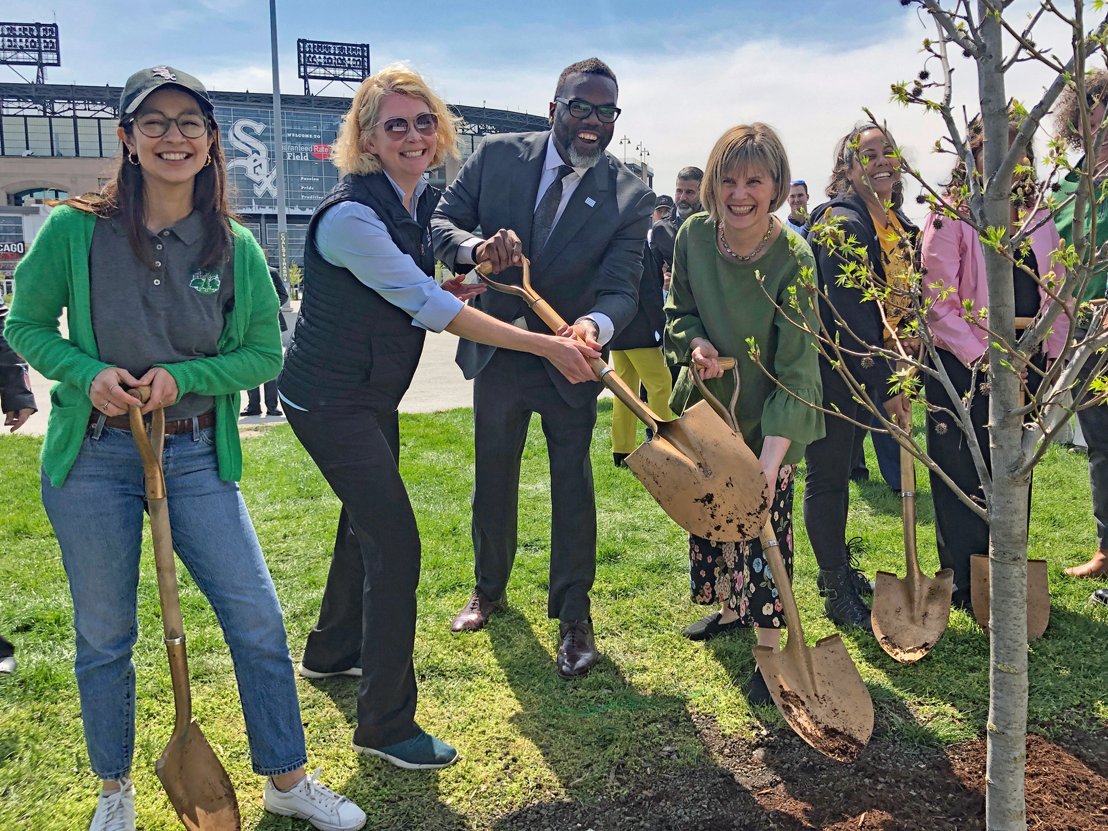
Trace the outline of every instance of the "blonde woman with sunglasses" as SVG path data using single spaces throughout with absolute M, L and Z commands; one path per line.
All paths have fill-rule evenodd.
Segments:
M 464 303 L 480 289 L 462 285 L 459 277 L 438 286 L 428 224 L 441 193 L 426 182 L 424 173 L 456 152 L 456 119 L 416 72 L 402 66 L 391 66 L 364 80 L 355 95 L 331 156 L 344 178 L 319 206 L 309 226 L 305 249 L 305 296 L 278 387 L 290 425 L 343 504 L 319 620 L 308 637 L 300 669 L 302 677 L 360 676 L 354 749 L 407 769 L 438 769 L 456 761 L 457 750 L 422 730 L 415 720 L 417 693 L 413 662 L 420 541 L 412 508 L 398 470 L 399 438 L 397 408 L 419 362 L 426 331 L 448 331 L 463 338 L 546 357 L 573 383 L 594 380 L 586 360 L 599 354 L 571 338 L 532 333 L 491 318 Z

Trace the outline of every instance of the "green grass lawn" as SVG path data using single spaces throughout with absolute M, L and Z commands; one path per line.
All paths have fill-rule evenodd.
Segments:
M 567 684 L 553 670 L 558 625 L 546 618 L 549 508 L 545 443 L 536 423 L 526 446 L 521 489 L 520 547 L 509 591 L 511 609 L 478 634 L 451 635 L 448 623 L 473 588 L 468 499 L 473 478 L 469 410 L 402 418 L 402 466 L 420 524 L 424 548 L 416 654 L 422 726 L 459 747 L 463 760 L 442 772 L 411 773 L 355 755 L 350 748 L 357 685 L 348 679 L 298 683 L 311 767 L 323 767 L 325 781 L 364 806 L 374 829 L 483 829 L 534 803 L 564 798 L 586 801 L 633 786 L 659 770 L 712 764 L 689 714 L 712 717 L 725 734 L 750 738 L 783 724 L 774 713 L 752 713 L 737 687 L 753 668 L 750 632 L 702 645 L 681 638 L 680 628 L 705 611 L 688 603 L 687 541 L 626 469 L 614 469 L 609 450 L 610 404 L 603 402 L 593 449 L 600 532 L 593 610 L 602 661 L 587 679 Z M 88 770 L 73 672 L 72 614 L 59 552 L 39 500 L 38 439 L 6 436 L 0 443 L 5 508 L 0 516 L 0 631 L 16 641 L 20 671 L 0 681 L 0 829 L 84 830 L 94 807 L 97 782 Z M 1051 628 L 1031 649 L 1030 729 L 1053 736 L 1108 723 L 1106 701 L 1108 613 L 1086 602 L 1094 584 L 1066 579 L 1060 569 L 1085 558 L 1095 545 L 1084 455 L 1054 447 L 1036 474 L 1030 554 L 1049 560 L 1052 596 Z M 247 440 L 244 491 L 283 605 L 294 659 L 315 619 L 328 565 L 338 504 L 287 426 Z M 861 633 L 843 634 L 875 701 L 877 734 L 906 745 L 941 745 L 983 735 L 987 710 L 988 640 L 968 616 L 954 611 L 948 631 L 931 655 L 916 666 L 900 666 Z M 182 569 L 182 591 L 196 715 L 237 787 L 246 829 L 293 829 L 307 826 L 263 814 L 260 781 L 252 772 L 230 661 L 211 610 Z M 140 588 L 136 757 L 139 827 L 150 831 L 179 827 L 153 769 L 171 730 L 172 708 L 148 538 Z M 851 489 L 850 533 L 866 539 L 865 569 L 903 572 L 899 500 L 877 480 Z M 796 504 L 796 591 L 810 642 L 837 630 L 821 616 L 813 559 L 801 519 L 799 487 Z M 925 477 L 921 477 L 919 544 L 925 572 L 937 570 L 931 504 Z

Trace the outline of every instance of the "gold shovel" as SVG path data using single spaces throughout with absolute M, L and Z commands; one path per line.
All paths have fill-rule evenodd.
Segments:
M 924 577 L 919 564 L 916 540 L 916 480 L 913 455 L 902 445 L 900 453 L 901 494 L 906 564 L 906 578 L 900 579 L 893 573 L 878 571 L 875 582 L 871 619 L 874 634 L 881 648 L 900 663 L 912 663 L 924 657 L 940 639 L 948 624 L 954 575 L 952 569 L 942 569 L 932 578 Z
M 757 536 L 769 513 L 769 489 L 757 459 L 737 432 L 708 401 L 697 402 L 675 420 L 664 420 L 645 405 L 601 358 L 589 362 L 598 379 L 653 432 L 653 439 L 645 442 L 625 459 L 625 464 L 670 517 L 687 532 L 714 541 L 746 540 Z M 533 290 L 530 281 L 529 260 L 522 258 L 522 287 L 490 280 L 491 267 L 486 261 L 475 268 L 480 279 L 494 289 L 521 298 L 553 332 L 567 325 L 560 315 Z M 725 368 L 734 366 L 733 359 L 722 359 Z
M 781 650 L 759 644 L 753 647 L 754 657 L 778 710 L 797 734 L 814 749 L 838 761 L 851 762 L 860 755 L 872 734 L 874 718 L 872 699 L 838 633 L 824 638 L 811 647 L 807 647 L 789 576 L 768 516 L 759 534 L 763 555 L 768 562 L 773 583 L 777 589 L 787 624 L 787 643 Z M 725 409 L 693 374 L 703 396 L 737 434 L 737 425 L 734 410 L 738 395 L 738 380 L 729 408 Z
M 147 507 L 150 520 L 164 633 L 174 695 L 175 723 L 171 736 L 156 766 L 156 772 L 178 816 L 189 831 L 239 831 L 241 822 L 234 790 L 227 774 L 192 715 L 188 668 L 164 477 L 161 461 L 165 432 L 164 410 L 159 408 L 151 413 L 151 436 L 147 434 L 139 406 L 131 405 L 129 411 L 132 436 L 143 462 Z M 150 397 L 150 388 L 144 387 L 130 391 L 145 403 Z

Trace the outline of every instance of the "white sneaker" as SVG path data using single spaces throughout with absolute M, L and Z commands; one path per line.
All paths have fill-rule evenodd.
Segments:
M 130 778 L 125 778 L 119 781 L 120 790 L 112 793 L 101 793 L 98 801 L 96 810 L 89 827 L 89 831 L 135 831 L 136 827 L 135 806 L 134 808 L 135 793 L 133 784 Z
M 0 674 L 10 674 L 15 672 L 17 664 L 14 655 L 0 659 Z
M 356 805 L 318 782 L 319 769 L 310 776 L 306 776 L 294 787 L 288 791 L 281 791 L 275 787 L 271 778 L 267 778 L 263 799 L 264 809 L 273 814 L 304 819 L 321 831 L 356 831 L 366 824 L 366 814 Z

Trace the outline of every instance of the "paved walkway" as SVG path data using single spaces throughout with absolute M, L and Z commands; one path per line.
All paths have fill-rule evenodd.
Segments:
M 423 354 L 412 384 L 401 404 L 401 411 L 416 413 L 431 412 L 472 406 L 472 383 L 465 380 L 460 370 L 453 361 L 458 338 L 445 332 L 440 334 L 428 333 Z M 32 386 L 39 409 L 19 431 L 18 435 L 30 434 L 41 435 L 45 432 L 50 405 L 49 390 L 53 383 L 32 369 L 31 376 Z M 258 425 L 284 423 L 284 417 L 249 417 L 240 419 L 240 426 L 249 427 Z M 9 435 L 8 429 L 1 429 L 0 435 Z M 242 401 L 245 407 L 245 393 Z

